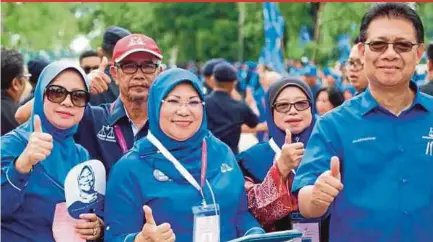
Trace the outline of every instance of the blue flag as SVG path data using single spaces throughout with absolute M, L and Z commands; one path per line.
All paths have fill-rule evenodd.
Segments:
M 338 61 L 341 63 L 345 62 L 349 57 L 351 49 L 350 35 L 348 34 L 341 34 L 337 39 L 337 47 L 339 54 Z
M 264 18 L 264 24 L 265 44 L 261 51 L 261 54 L 259 59 L 259 63 L 268 65 L 278 72 L 282 74 L 286 73 L 284 62 L 283 54 L 281 48 L 281 41 L 283 37 L 284 29 L 284 19 L 280 14 L 278 10 L 275 2 L 265 2 L 263 10 Z
M 300 30 L 299 37 L 299 41 L 300 47 L 303 47 L 312 40 L 312 34 L 308 27 L 305 25 L 303 25 Z

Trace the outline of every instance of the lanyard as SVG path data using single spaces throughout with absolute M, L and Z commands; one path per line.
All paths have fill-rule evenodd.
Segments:
M 207 167 L 207 147 L 205 139 L 203 139 L 202 148 L 202 159 L 201 174 L 200 179 L 201 177 L 200 186 L 194 178 L 178 160 L 172 155 L 154 135 L 149 131 L 147 135 L 147 139 L 163 154 L 165 158 L 169 160 L 186 180 L 199 191 L 204 201 L 204 196 L 202 188 L 204 184 L 206 179 L 205 179 Z
M 119 125 L 118 124 L 114 124 L 114 131 L 116 138 L 117 142 L 119 145 L 123 154 L 127 152 L 128 150 L 126 142 L 122 132 Z M 110 106 L 110 114 L 113 111 L 115 102 L 113 102 Z
M 276 154 L 275 157 L 279 157 L 280 153 L 281 153 L 281 149 L 275 142 L 273 138 L 271 138 L 268 142 L 270 146 L 275 153 Z M 296 172 L 293 168 L 292 171 L 295 175 L 296 173 Z
M 270 146 L 275 153 L 275 154 L 279 154 L 281 151 L 280 147 L 278 147 L 278 146 L 275 142 L 273 138 L 272 138 L 268 141 Z

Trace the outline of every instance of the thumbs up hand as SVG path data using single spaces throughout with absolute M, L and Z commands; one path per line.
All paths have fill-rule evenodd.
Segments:
M 332 202 L 333 202 L 335 198 L 343 188 L 343 184 L 341 183 L 340 162 L 338 157 L 335 156 L 331 158 L 331 165 L 330 170 L 326 171 L 319 176 L 315 183 L 313 187 L 312 194 L 312 201 L 316 206 L 323 207 L 329 207 Z
M 164 223 L 160 225 L 157 225 L 153 217 L 151 208 L 145 204 L 143 207 L 146 222 L 143 227 L 141 232 L 135 238 L 134 242 L 175 242 L 175 235 L 169 223 Z
M 296 169 L 301 161 L 304 154 L 304 144 L 300 142 L 292 143 L 292 135 L 289 129 L 286 129 L 285 143 L 284 144 L 281 149 L 281 151 L 280 155 L 277 159 L 277 164 L 280 172 L 283 177 L 285 178 L 288 176 L 292 169 Z
M 34 126 L 34 132 L 30 135 L 27 146 L 17 160 L 15 165 L 17 170 L 21 173 L 27 173 L 31 170 L 34 165 L 43 160 L 47 158 L 50 154 L 53 147 L 53 139 L 51 135 L 47 133 L 43 133 L 42 128 L 41 121 L 38 115 L 35 115 L 33 124 Z
M 108 85 L 111 81 L 110 77 L 104 72 L 106 68 L 108 65 L 108 61 L 106 57 L 104 56 L 97 70 L 93 70 L 88 76 L 89 79 L 91 84 L 90 85 L 90 90 L 92 95 L 99 94 L 104 92 L 108 90 Z

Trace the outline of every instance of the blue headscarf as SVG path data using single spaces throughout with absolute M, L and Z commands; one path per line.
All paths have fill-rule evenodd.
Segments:
M 306 146 L 312 131 L 314 125 L 316 121 L 316 115 L 314 115 L 314 100 L 309 86 L 304 82 L 293 77 L 285 77 L 271 84 L 266 94 L 266 119 L 270 135 L 274 140 L 277 145 L 281 148 L 285 141 L 285 131 L 277 127 L 274 121 L 272 104 L 273 105 L 276 99 L 283 89 L 289 86 L 294 86 L 300 88 L 311 102 L 312 118 L 312 123 L 299 134 L 292 134 L 292 142 L 302 142 Z M 257 182 L 262 182 L 274 162 L 275 153 L 267 143 L 262 143 L 254 146 L 248 150 L 238 155 L 238 160 L 245 174 L 253 179 Z
M 293 86 L 297 87 L 302 90 L 310 101 L 312 114 L 312 123 L 299 134 L 292 134 L 292 142 L 302 142 L 305 146 L 308 141 L 315 123 L 316 121 L 316 116 L 314 113 L 314 98 L 311 90 L 307 84 L 301 80 L 291 77 L 285 77 L 280 80 L 273 83 L 269 88 L 266 97 L 266 118 L 269 131 L 271 136 L 280 148 L 283 146 L 285 139 L 285 131 L 277 127 L 274 121 L 273 113 L 273 109 L 272 107 L 276 99 L 283 89 L 289 86 Z
M 191 84 L 198 94 L 201 100 L 204 100 L 204 95 L 201 90 L 200 82 L 196 75 L 186 70 L 178 68 L 174 68 L 163 72 L 156 78 L 150 89 L 148 103 L 149 130 L 180 163 L 198 180 L 201 170 L 202 142 L 206 138 L 207 148 L 207 177 L 217 174 L 221 166 L 222 162 L 218 157 L 229 152 L 229 148 L 211 134 L 207 127 L 207 121 L 205 108 L 203 108 L 203 118 L 199 130 L 191 137 L 184 141 L 177 141 L 169 137 L 161 130 L 160 123 L 160 113 L 162 101 L 168 94 L 172 90 L 178 85 L 182 83 L 187 83 Z M 153 145 L 147 138 L 143 138 L 136 143 L 135 147 L 138 151 L 141 157 L 151 155 L 156 155 L 158 159 L 166 160 L 162 155 L 157 153 L 157 149 Z M 172 164 L 168 163 L 158 163 L 163 167 L 159 167 L 166 175 L 172 178 L 178 178 L 182 180 L 180 173 L 176 170 Z
M 53 136 L 53 148 L 50 155 L 44 160 L 39 162 L 37 165 L 41 165 L 48 175 L 59 183 L 63 185 L 67 174 L 72 167 L 88 158 L 88 155 L 82 147 L 79 148 L 75 143 L 73 136 L 79 125 L 75 125 L 68 129 L 58 129 L 49 122 L 44 112 L 44 92 L 46 87 L 60 74 L 66 70 L 74 70 L 82 77 L 86 90 L 89 90 L 89 83 L 83 70 L 79 67 L 63 62 L 53 62 L 43 69 L 38 80 L 34 93 L 34 103 L 31 117 L 27 122 L 20 126 L 10 133 L 12 140 L 7 142 L 8 146 L 8 150 L 7 154 L 2 153 L 2 159 L 7 156 L 19 157 L 28 143 L 29 137 L 34 129 L 34 115 L 40 116 L 42 131 Z M 20 141 L 20 143 L 13 144 L 14 140 Z M 2 137 L 7 139 L 9 137 Z

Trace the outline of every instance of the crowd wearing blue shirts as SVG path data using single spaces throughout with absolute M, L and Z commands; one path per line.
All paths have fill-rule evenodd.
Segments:
M 370 8 L 362 19 L 359 34 L 345 63 L 322 68 L 306 58 L 287 62 L 286 73 L 278 73 L 265 63 L 246 62 L 233 64 L 222 58 L 211 59 L 201 67 L 192 61 L 184 68 L 163 68 L 164 53 L 153 38 L 115 26 L 108 27 L 103 35 L 102 52 L 88 68 L 59 61 L 35 61 L 38 72 L 32 93 L 19 107 L 10 104 L 22 99 L 20 89 L 25 76 L 19 53 L 2 51 L 12 58 L 7 61 L 2 59 L 2 95 L 7 95 L 8 107 L 15 108 L 2 113 L 2 120 L 16 120 L 16 124 L 1 136 L 1 176 L 2 192 L 1 239 L 5 241 L 114 241 L 149 242 L 156 241 L 207 242 L 228 241 L 245 236 L 263 236 L 268 233 L 296 230 L 303 232 L 303 240 L 318 242 L 405 242 L 433 240 L 433 107 L 433 44 L 424 43 L 424 26 L 416 11 L 403 3 L 381 3 Z M 254 135 L 259 142 L 246 150 L 239 149 L 244 134 Z M 422 58 L 427 58 L 426 74 L 416 68 Z M 104 206 L 94 207 L 94 200 L 104 201 Z M 96 159 L 100 161 L 102 170 L 92 166 Z M 71 180 L 81 193 L 70 188 Z M 82 166 L 77 177 L 71 172 Z

